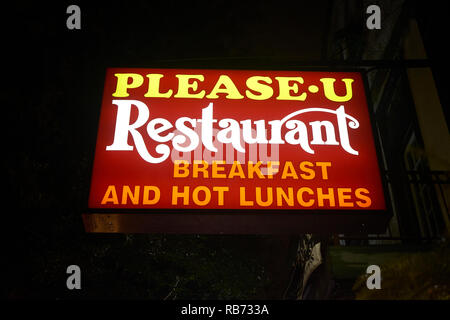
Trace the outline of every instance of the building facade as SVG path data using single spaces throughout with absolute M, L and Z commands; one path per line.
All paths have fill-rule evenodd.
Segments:
M 384 235 L 339 235 L 329 249 L 335 278 L 352 282 L 357 275 L 364 272 L 368 264 L 379 264 L 391 260 L 403 252 L 417 252 L 438 246 L 447 240 L 450 230 L 449 208 L 450 200 L 450 140 L 445 95 L 442 83 L 437 83 L 441 70 L 437 56 L 430 56 L 424 43 L 434 44 L 427 29 L 430 18 L 419 3 L 399 0 L 395 1 L 332 1 L 330 24 L 325 46 L 326 50 L 325 59 L 332 62 L 343 62 L 361 69 L 367 75 L 369 106 L 374 122 L 375 137 L 379 148 L 380 160 L 387 187 L 387 200 L 392 216 Z M 375 4 L 381 9 L 381 28 L 371 30 L 366 27 L 366 19 L 371 15 L 366 12 L 366 8 Z M 424 34 L 430 38 L 424 40 Z

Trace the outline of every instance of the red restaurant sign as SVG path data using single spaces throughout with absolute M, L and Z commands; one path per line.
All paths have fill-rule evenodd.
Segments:
M 262 215 L 266 212 L 280 212 L 292 214 L 330 212 L 384 212 L 386 208 L 362 76 L 359 72 L 343 72 L 151 69 L 107 69 L 100 119 L 89 201 L 90 210 L 101 209 L 148 209 L 153 212 L 175 211 L 181 213 L 186 209 L 204 214 L 217 213 L 224 209 L 239 215 L 251 210 Z

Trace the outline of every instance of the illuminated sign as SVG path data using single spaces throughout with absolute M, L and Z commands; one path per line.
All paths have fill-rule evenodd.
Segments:
M 386 208 L 362 76 L 359 72 L 276 71 L 236 70 L 145 69 L 120 68 L 107 70 L 97 140 L 89 201 L 89 209 L 123 209 L 132 214 L 134 209 L 146 209 L 150 212 L 194 212 L 207 215 L 226 211 L 238 215 L 250 210 L 254 213 L 263 215 L 268 212 L 321 214 L 319 212 L 384 212 Z

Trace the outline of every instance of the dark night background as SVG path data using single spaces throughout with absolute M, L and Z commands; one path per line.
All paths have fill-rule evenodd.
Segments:
M 164 299 L 178 281 L 177 299 L 280 299 L 291 268 L 292 238 L 268 236 L 161 235 L 85 234 L 80 214 L 86 209 L 105 71 L 107 67 L 162 67 L 272 69 L 295 68 L 297 61 L 325 61 L 324 44 L 331 6 L 329 1 L 264 2 L 196 1 L 174 2 L 137 1 L 111 2 L 103 4 L 83 1 L 46 4 L 31 1 L 2 9 L 2 51 L 6 53 L 2 66 L 4 85 L 1 86 L 3 146 L 2 154 L 4 195 L 3 202 L 3 264 L 5 268 L 2 296 L 8 298 L 36 298 L 53 299 L 76 298 L 139 298 Z M 433 68 L 442 104 L 448 119 L 448 83 L 442 41 L 447 42 L 447 33 L 442 31 L 447 11 L 427 3 L 417 2 L 424 40 Z M 67 265 L 78 264 L 82 271 L 82 290 L 68 291 L 65 286 Z M 81 30 L 67 30 L 66 25 L 66 7 L 75 3 L 81 7 Z

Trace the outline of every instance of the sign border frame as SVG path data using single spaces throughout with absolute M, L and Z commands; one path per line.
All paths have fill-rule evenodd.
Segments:
M 256 234 L 343 233 L 361 234 L 384 233 L 390 220 L 393 215 L 393 211 L 388 191 L 388 183 L 385 175 L 382 170 L 381 148 L 376 129 L 375 115 L 367 77 L 368 71 L 361 68 L 350 67 L 316 66 L 312 67 L 302 66 L 273 68 L 261 67 L 210 67 L 186 65 L 173 67 L 161 66 L 123 66 L 105 68 L 104 73 L 101 100 L 103 99 L 104 81 L 108 69 L 119 68 L 166 69 L 181 69 L 247 71 L 287 71 L 310 72 L 351 72 L 360 74 L 363 84 L 371 127 L 380 178 L 384 197 L 386 210 L 343 210 L 321 209 L 301 210 L 291 209 L 287 210 L 267 209 L 262 208 L 256 209 L 177 209 L 157 208 L 153 209 L 131 208 L 86 208 L 82 214 L 83 224 L 86 232 L 91 233 L 165 233 L 188 234 Z M 97 125 L 93 155 L 91 165 L 88 198 L 91 187 L 98 131 Z M 147 224 L 133 223 L 133 219 L 144 219 Z M 279 228 L 270 233 L 268 228 L 275 225 Z M 227 219 L 232 220 L 231 226 L 223 223 Z M 103 217 L 104 225 L 98 223 L 99 217 Z M 198 224 L 191 224 L 197 216 L 202 217 L 195 220 Z M 284 222 L 280 223 L 280 215 L 284 218 Z M 235 225 L 238 220 L 241 220 L 239 227 Z M 100 123 L 100 110 L 97 117 Z M 252 222 L 253 226 L 247 225 Z

